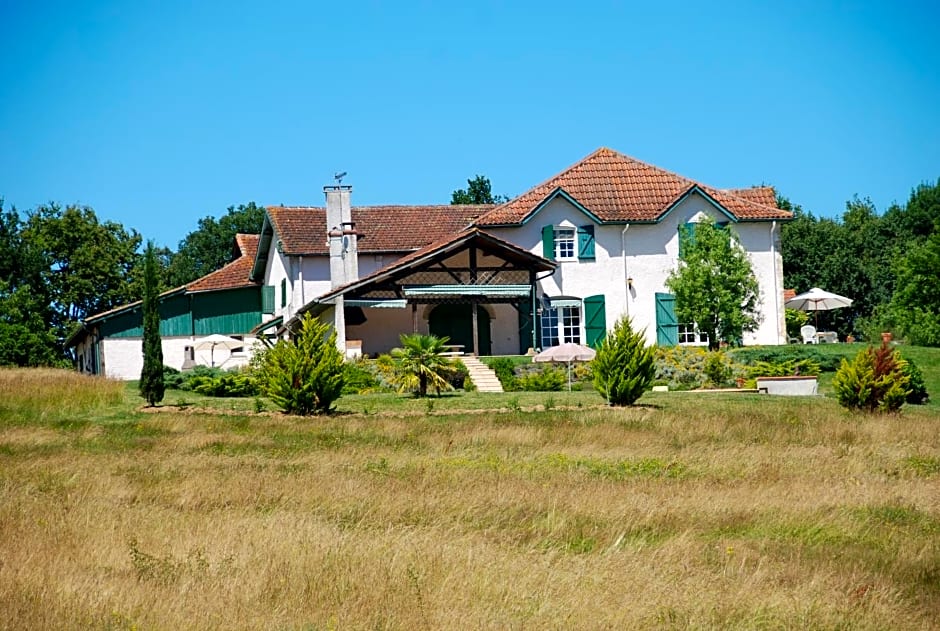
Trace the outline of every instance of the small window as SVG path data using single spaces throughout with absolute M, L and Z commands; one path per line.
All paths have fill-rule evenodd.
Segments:
M 576 232 L 574 228 L 554 227 L 555 260 L 573 260 L 577 259 Z
M 281 285 L 281 308 L 285 308 L 287 304 L 287 280 L 282 278 Z

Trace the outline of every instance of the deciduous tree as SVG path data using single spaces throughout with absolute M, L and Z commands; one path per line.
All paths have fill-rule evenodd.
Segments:
M 669 274 L 666 285 L 675 296 L 676 314 L 680 322 L 694 324 L 700 332 L 707 333 L 710 349 L 717 350 L 720 341 L 735 342 L 741 340 L 743 333 L 756 330 L 760 322 L 758 282 L 746 253 L 733 230 L 720 227 L 715 222 L 701 222 L 694 225 L 694 232 L 685 229 L 679 234 L 682 244 L 678 267 Z
M 225 214 L 218 220 L 211 216 L 207 216 L 199 220 L 198 229 L 190 233 L 179 243 L 179 249 L 170 262 L 167 277 L 168 284 L 172 287 L 181 286 L 216 270 L 231 261 L 235 235 L 239 233 L 256 234 L 261 233 L 265 210 L 253 202 L 236 206 L 230 206 Z

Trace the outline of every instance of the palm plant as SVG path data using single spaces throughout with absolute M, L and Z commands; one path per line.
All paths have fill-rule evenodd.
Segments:
M 401 347 L 392 350 L 391 355 L 395 363 L 398 381 L 401 391 L 414 391 L 418 397 L 426 397 L 429 386 L 439 393 L 443 389 L 453 389 L 447 378 L 453 367 L 452 362 L 443 355 L 448 338 L 415 333 L 400 335 Z

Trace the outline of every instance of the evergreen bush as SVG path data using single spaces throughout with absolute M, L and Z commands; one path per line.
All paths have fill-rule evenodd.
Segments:
M 859 352 L 851 362 L 844 358 L 833 379 L 833 388 L 840 404 L 851 410 L 874 412 L 896 412 L 902 407 L 911 391 L 908 386 L 911 378 L 905 373 L 907 362 L 884 341 L 878 350 L 870 346 Z
M 518 389 L 518 385 L 514 367 L 516 363 L 507 357 L 497 357 L 488 361 L 487 365 L 492 369 L 499 380 L 504 391 L 508 392 L 513 391 Z
M 334 402 L 342 395 L 345 373 L 343 357 L 336 347 L 336 335 L 331 326 L 305 314 L 298 332 L 291 341 L 281 340 L 265 354 L 265 362 L 262 371 L 265 393 L 287 413 L 304 415 L 326 413 L 330 411 Z
M 632 405 L 651 385 L 656 372 L 653 348 L 645 346 L 645 335 L 641 332 L 635 332 L 632 327 L 632 321 L 628 318 L 621 318 L 603 340 L 593 361 L 594 384 L 599 393 L 607 399 L 610 404 L 619 406 Z

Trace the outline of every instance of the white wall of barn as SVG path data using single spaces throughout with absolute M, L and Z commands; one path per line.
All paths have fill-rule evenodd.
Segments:
M 139 379 L 143 367 L 142 338 L 108 338 L 100 342 L 101 354 L 101 366 L 105 377 L 122 380 L 132 380 Z M 195 364 L 207 366 L 211 365 L 227 370 L 244 366 L 249 363 L 257 338 L 245 336 L 243 351 L 234 352 L 218 347 L 213 352 L 209 349 L 194 350 Z M 193 346 L 195 337 L 162 337 L 163 364 L 181 371 L 186 357 L 186 347 Z

